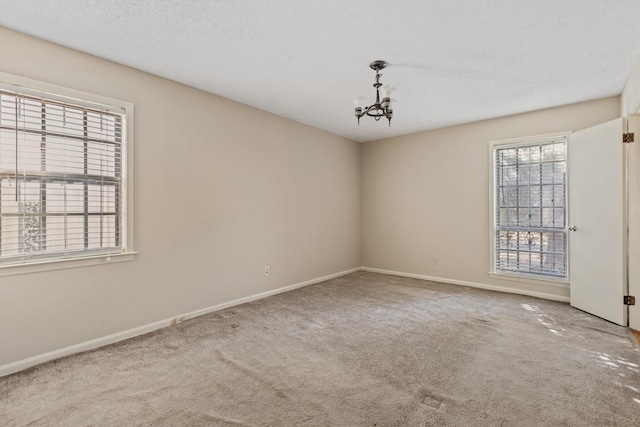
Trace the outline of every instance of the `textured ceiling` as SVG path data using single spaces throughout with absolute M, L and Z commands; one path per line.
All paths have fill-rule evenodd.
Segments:
M 640 53 L 640 0 L 422 0 L 227 0 L 0 0 L 0 25 L 199 88 L 360 142 L 599 98 L 619 95 Z M 390 62 L 380 81 L 394 85 L 397 102 L 391 128 L 366 116 L 357 127 L 352 99 L 364 95 L 368 106 L 374 99 L 374 73 L 367 65 L 378 58 Z

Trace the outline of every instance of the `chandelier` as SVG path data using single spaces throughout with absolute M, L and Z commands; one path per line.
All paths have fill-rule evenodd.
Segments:
M 393 87 L 387 84 L 382 89 L 382 101 L 380 101 L 381 96 L 380 89 L 383 85 L 379 82 L 381 75 L 379 71 L 385 68 L 387 65 L 386 61 L 381 60 L 371 61 L 370 68 L 376 71 L 375 82 L 373 85 L 376 90 L 376 99 L 375 104 L 368 106 L 364 106 L 364 97 L 359 97 L 354 100 L 355 104 L 355 115 L 358 121 L 358 126 L 361 117 L 365 115 L 372 117 L 377 121 L 384 117 L 388 118 L 389 126 L 393 115 L 393 105 L 395 101 L 391 99 L 391 93 L 394 89 Z

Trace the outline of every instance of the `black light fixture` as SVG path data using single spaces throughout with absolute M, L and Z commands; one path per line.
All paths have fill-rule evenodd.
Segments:
M 393 113 L 393 105 L 395 101 L 391 99 L 391 93 L 394 89 L 393 87 L 387 84 L 382 89 L 382 101 L 380 101 L 380 88 L 383 84 L 379 82 L 381 75 L 379 71 L 385 68 L 387 65 L 386 61 L 380 60 L 371 62 L 370 66 L 376 73 L 375 80 L 377 81 L 373 85 L 376 89 L 376 99 L 375 104 L 368 106 L 364 106 L 364 97 L 359 97 L 354 100 L 355 104 L 355 115 L 358 121 L 358 126 L 360 120 L 365 114 L 374 118 L 377 122 L 383 117 L 387 118 L 389 122 L 389 128 Z

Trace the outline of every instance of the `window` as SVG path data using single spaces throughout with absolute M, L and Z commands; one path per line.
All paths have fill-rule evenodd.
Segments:
M 3 83 L 0 87 L 0 267 L 12 266 L 102 256 L 115 256 L 131 250 L 127 236 L 127 133 L 127 107 L 86 101 L 16 85 Z
M 549 136 L 509 143 L 494 143 L 492 152 L 494 169 L 493 196 L 494 249 L 493 268 L 495 273 L 520 274 L 548 278 L 567 279 L 567 241 L 566 220 L 567 214 L 566 169 L 567 135 L 560 136 Z

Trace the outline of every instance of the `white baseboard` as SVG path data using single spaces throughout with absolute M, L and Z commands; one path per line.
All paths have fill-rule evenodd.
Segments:
M 314 284 L 318 283 L 338 277 L 358 271 L 362 269 L 360 266 L 352 269 L 313 279 L 272 290 L 242 298 L 229 302 L 187 313 L 176 318 L 179 321 L 183 321 L 234 306 L 264 298 Z
M 147 333 L 190 319 L 227 308 L 310 285 L 325 281 L 361 270 L 361 267 L 348 270 L 317 278 L 246 297 L 169 318 L 106 336 L 38 355 L 0 366 L 0 377 L 8 375 L 31 367 L 40 364 L 69 355 L 93 349 Z
M 210 313 L 267 297 L 325 281 L 361 270 L 383 274 L 420 279 L 510 293 L 520 294 L 558 301 L 569 302 L 568 297 L 545 293 L 490 285 L 479 283 L 388 270 L 366 267 L 360 267 L 290 285 L 269 291 L 253 295 L 169 318 L 127 330 L 35 356 L 0 366 L 0 377 L 14 373 L 42 363 L 69 355 L 93 349 L 127 339 Z
M 361 267 L 361 270 L 365 271 L 397 276 L 413 278 L 451 284 L 466 286 L 501 292 L 518 294 L 537 297 L 540 298 L 564 302 L 569 302 L 569 297 L 541 292 L 531 291 L 514 288 L 497 286 L 474 282 L 430 276 L 380 269 L 367 267 Z
M 172 323 L 173 319 L 166 319 L 160 321 L 134 328 L 67 347 L 13 362 L 0 366 L 0 377 L 14 373 L 42 363 L 63 357 L 69 355 L 93 349 L 140 335 L 168 326 Z

